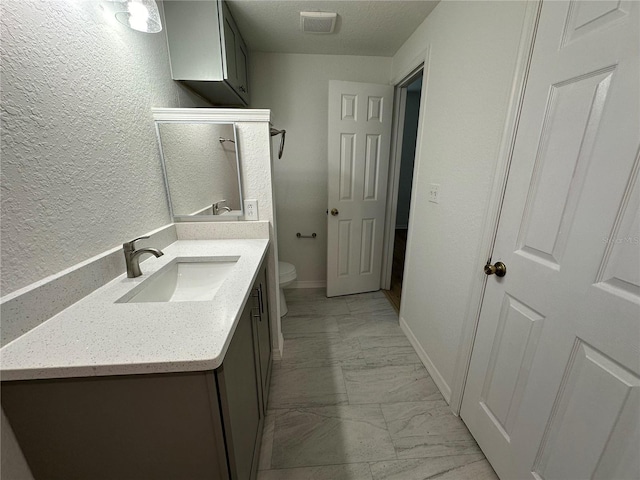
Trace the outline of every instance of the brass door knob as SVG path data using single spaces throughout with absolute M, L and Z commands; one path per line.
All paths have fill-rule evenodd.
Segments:
M 331 211 L 331 215 L 333 216 L 337 216 L 339 213 L 339 211 L 335 208 L 334 207 Z
M 487 263 L 484 267 L 484 273 L 487 275 L 492 275 L 494 274 L 499 277 L 505 277 L 507 270 L 506 265 L 502 262 L 497 262 L 493 265 Z

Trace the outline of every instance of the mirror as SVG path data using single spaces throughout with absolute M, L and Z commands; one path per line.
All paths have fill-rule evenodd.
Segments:
M 191 221 L 236 220 L 228 217 L 243 216 L 239 158 L 236 146 L 236 131 L 234 123 L 156 121 L 156 129 L 160 150 L 169 207 L 174 221 Z

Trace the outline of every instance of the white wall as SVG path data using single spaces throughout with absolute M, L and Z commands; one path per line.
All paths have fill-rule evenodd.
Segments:
M 251 107 L 256 108 L 268 108 L 272 110 L 272 121 L 277 128 L 286 129 L 286 143 L 283 158 L 274 160 L 274 176 L 280 260 L 291 262 L 296 266 L 300 286 L 322 285 L 326 280 L 326 248 L 327 170 L 328 80 L 339 80 L 389 84 L 391 58 L 376 57 L 257 53 L 253 53 L 251 59 L 250 77 L 251 85 Z M 317 239 L 296 239 L 296 232 L 304 234 L 318 233 Z M 275 137 L 273 141 L 276 149 L 280 137 Z
M 401 323 L 417 346 L 434 379 L 448 400 L 454 376 L 458 344 L 475 273 L 482 267 L 484 259 L 476 258 L 482 234 L 483 221 L 504 126 L 525 10 L 525 2 L 441 2 L 393 58 L 393 77 L 398 80 L 429 52 L 423 84 L 423 99 L 414 182 L 401 310 Z M 440 183 L 440 204 L 428 203 L 427 195 L 429 183 Z
M 151 111 L 152 107 L 198 106 L 203 102 L 171 80 L 165 35 L 136 32 L 118 23 L 108 11 L 113 3 L 66 0 L 49 1 L 27 0 L 6 0 L 1 3 L 2 109 L 2 256 L 2 296 L 115 246 L 124 241 L 168 223 L 169 219 Z

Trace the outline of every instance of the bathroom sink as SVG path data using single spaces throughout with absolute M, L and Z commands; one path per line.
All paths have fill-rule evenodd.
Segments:
M 234 267 L 240 257 L 219 257 L 212 259 L 176 259 L 151 276 L 115 303 L 169 302 L 210 301 Z

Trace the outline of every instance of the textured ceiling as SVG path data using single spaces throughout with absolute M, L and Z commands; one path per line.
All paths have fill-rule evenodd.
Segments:
M 227 0 L 233 15 L 250 50 L 266 52 L 380 56 L 392 56 L 434 8 L 439 1 L 423 0 L 331 0 L 327 1 L 303 0 Z M 338 16 L 334 33 L 325 35 L 301 33 L 299 11 L 313 11 L 336 12 Z

